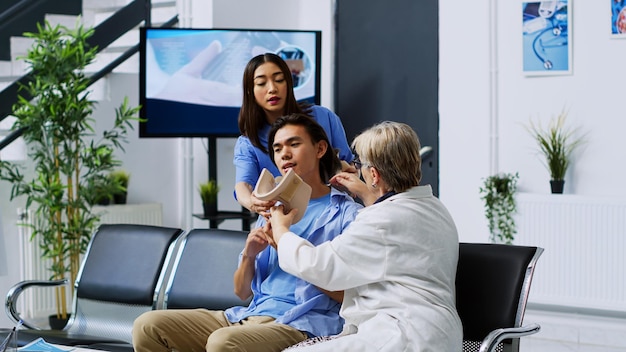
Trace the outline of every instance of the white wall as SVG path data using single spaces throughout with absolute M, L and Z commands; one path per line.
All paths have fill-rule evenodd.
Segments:
M 488 236 L 478 191 L 483 178 L 490 175 L 490 138 L 497 138 L 499 172 L 520 172 L 519 191 L 533 193 L 549 193 L 549 175 L 536 154 L 533 142 L 523 127 L 531 119 L 541 119 L 544 125 L 565 107 L 569 107 L 568 123 L 580 126 L 587 134 L 587 144 L 578 151 L 566 178 L 565 193 L 612 197 L 624 199 L 626 194 L 622 181 L 626 176 L 626 140 L 619 135 L 626 129 L 626 112 L 623 108 L 623 83 L 626 78 L 623 62 L 626 55 L 626 39 L 610 39 L 610 1 L 573 1 L 572 15 L 573 74 L 566 76 L 540 77 L 525 77 L 522 71 L 521 12 L 522 6 L 520 1 L 481 0 L 468 2 L 440 1 L 440 191 L 442 199 L 450 209 L 457 223 L 462 240 L 486 241 Z M 490 135 L 489 109 L 490 105 L 489 80 L 491 69 L 498 74 L 497 115 L 499 128 L 494 136 Z M 497 3 L 497 66 L 489 67 L 489 3 Z
M 18 281 L 19 277 L 19 271 L 17 251 L 18 245 L 17 229 L 15 225 L 16 219 L 15 215 L 17 206 L 23 206 L 23 203 L 18 205 L 15 201 L 13 205 L 8 203 L 10 191 L 10 186 L 5 183 L 0 183 L 0 296 L 4 303 L 4 296 L 8 291 L 10 287 Z M 0 313 L 0 326 L 3 327 L 11 326 L 8 319 L 5 315 Z

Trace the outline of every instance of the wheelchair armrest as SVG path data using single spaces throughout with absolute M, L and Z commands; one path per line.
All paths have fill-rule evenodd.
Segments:
M 68 283 L 67 278 L 62 280 L 53 280 L 49 281 L 35 280 L 28 280 L 22 281 L 13 286 L 8 292 L 6 297 L 5 308 L 6 313 L 10 319 L 17 323 L 21 321 L 23 326 L 29 329 L 37 330 L 41 330 L 41 328 L 35 326 L 21 319 L 16 307 L 18 298 L 24 290 L 30 287 L 41 287 L 60 286 Z
M 517 338 L 529 335 L 534 334 L 540 331 L 540 324 L 531 324 L 523 326 L 514 328 L 502 328 L 494 330 L 488 334 L 482 342 L 480 348 L 479 352 L 490 352 L 495 351 L 496 346 L 501 342 L 506 339 L 513 338 Z

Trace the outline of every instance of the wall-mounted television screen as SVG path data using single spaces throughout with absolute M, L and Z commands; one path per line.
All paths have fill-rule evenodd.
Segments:
M 277 53 L 291 67 L 296 100 L 320 104 L 321 31 L 291 30 L 223 29 L 159 28 L 143 27 L 140 31 L 140 116 L 146 120 L 139 123 L 139 137 L 233 137 L 239 135 L 237 121 L 242 99 L 242 79 L 245 66 L 252 57 L 267 52 Z

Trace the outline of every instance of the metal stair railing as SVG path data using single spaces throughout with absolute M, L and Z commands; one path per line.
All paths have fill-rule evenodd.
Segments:
M 47 13 L 76 16 L 82 14 L 82 0 L 65 0 L 61 1 L 55 0 L 1 0 L 9 4 L 2 4 L 2 11 L 0 14 L 0 60 L 10 60 L 10 36 L 19 36 L 26 32 L 31 32 L 37 30 L 36 23 L 43 21 Z
M 91 46 L 98 46 L 98 53 L 108 46 L 114 41 L 143 22 L 149 27 L 151 23 L 151 4 L 150 0 L 135 0 L 116 12 L 95 28 L 94 34 L 88 41 Z M 23 84 L 27 84 L 31 78 L 32 73 L 28 73 L 17 80 L 0 92 L 0 121 L 7 117 L 12 111 L 12 107 L 17 101 L 19 87 Z M 90 85 L 112 72 L 115 68 L 139 51 L 139 43 L 129 49 L 113 60 L 103 68 L 90 76 Z M 0 141 L 0 151 L 22 135 L 24 129 L 19 129 L 12 132 Z M 169 20 L 162 24 L 161 27 L 171 27 L 178 23 L 178 16 L 174 16 Z M 32 98 L 25 93 L 21 95 L 28 99 Z

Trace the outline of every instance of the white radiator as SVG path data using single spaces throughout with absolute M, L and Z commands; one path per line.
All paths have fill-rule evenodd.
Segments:
M 19 223 L 30 224 L 34 222 L 32 211 L 27 212 L 23 209 L 18 209 L 19 248 L 22 255 L 20 263 L 20 280 L 48 280 L 51 274 L 48 269 L 50 265 L 49 260 L 41 260 L 42 252 L 38 245 L 40 238 L 34 238 L 31 242 L 32 231 L 27 227 L 19 225 Z M 162 226 L 162 205 L 157 203 L 114 205 L 93 207 L 93 211 L 101 214 L 101 224 L 107 224 L 124 223 Z M 44 317 L 56 312 L 56 307 L 53 288 L 31 288 L 23 292 L 18 302 L 18 310 L 24 318 L 29 319 Z M 71 298 L 68 294 L 68 307 L 71 307 Z
M 20 281 L 25 280 L 49 280 L 51 275 L 48 269 L 51 261 L 42 259 L 42 251 L 39 246 L 40 236 L 37 236 L 31 240 L 32 232 L 30 228 L 20 225 L 31 225 L 34 223 L 33 212 L 18 208 L 18 226 L 17 226 L 19 238 L 18 244 L 21 255 L 20 266 Z M 56 307 L 54 297 L 54 289 L 48 288 L 32 288 L 24 291 L 20 296 L 17 309 L 21 314 L 22 318 L 30 319 L 47 316 L 56 312 Z
M 626 199 L 591 197 L 572 195 L 544 195 L 523 193 L 517 195 L 518 211 L 516 218 L 518 229 L 515 244 L 539 246 L 545 250 L 537 265 L 528 302 L 551 305 L 614 311 L 622 313 L 626 312 Z
M 147 203 L 145 204 L 108 205 L 106 206 L 94 206 L 92 210 L 93 212 L 101 214 L 101 224 L 113 224 L 117 223 L 151 225 L 162 226 L 162 203 Z

